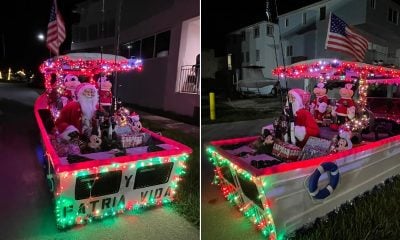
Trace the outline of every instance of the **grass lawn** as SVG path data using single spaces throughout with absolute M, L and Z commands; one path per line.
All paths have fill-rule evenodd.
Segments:
M 325 218 L 316 220 L 314 224 L 307 228 L 299 229 L 291 239 L 301 240 L 345 239 L 396 239 L 400 239 L 400 177 L 397 176 L 391 179 L 386 180 L 384 185 L 377 186 L 372 190 L 357 198 L 352 201 L 341 206 L 338 210 L 327 215 Z
M 177 192 L 177 201 L 172 203 L 173 208 L 182 215 L 189 221 L 195 225 L 195 226 L 199 227 L 200 221 L 199 215 L 200 213 L 200 177 L 199 170 L 200 166 L 199 159 L 199 136 L 195 137 L 178 131 L 164 128 L 163 126 L 154 122 L 145 119 L 141 119 L 143 126 L 155 132 L 161 132 L 163 136 L 167 137 L 184 144 L 190 147 L 193 151 L 188 161 L 187 166 L 187 171 L 182 180 L 179 184 Z

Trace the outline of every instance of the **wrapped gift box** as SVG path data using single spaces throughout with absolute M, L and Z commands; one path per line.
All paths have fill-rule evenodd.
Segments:
M 299 159 L 304 160 L 322 156 L 327 155 L 328 155 L 331 144 L 332 146 L 332 141 L 326 139 L 315 137 L 309 137 L 308 141 L 307 141 L 305 146 L 304 146 L 302 151 L 300 154 Z
M 143 138 L 144 138 L 143 134 L 123 134 L 119 136 L 120 138 L 121 143 L 123 148 L 127 148 L 134 147 L 141 145 L 143 142 Z
M 273 148 L 272 153 L 273 155 L 286 161 L 293 161 L 297 160 L 301 150 L 300 148 L 296 146 L 285 142 L 279 141 L 280 142 L 275 142 Z

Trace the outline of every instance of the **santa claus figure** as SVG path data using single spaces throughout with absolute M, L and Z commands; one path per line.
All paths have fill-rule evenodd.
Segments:
M 332 115 L 337 115 L 337 121 L 339 125 L 343 124 L 350 119 L 353 119 L 355 116 L 355 104 L 352 98 L 353 95 L 352 84 L 349 83 L 345 85 L 345 87 L 340 89 L 339 93 L 341 97 L 338 102 L 337 102 L 333 112 L 332 111 Z
M 100 105 L 103 106 L 111 106 L 112 102 L 112 91 L 111 93 L 112 84 L 107 78 L 106 76 L 103 76 L 98 79 L 98 83 L 100 101 Z
M 93 119 L 95 116 L 98 104 L 98 93 L 96 88 L 94 85 L 87 83 L 82 83 L 77 87 L 75 93 L 78 100 L 68 103 L 61 111 L 60 116 L 55 123 L 56 127 L 62 138 L 68 141 L 71 137 L 71 133 L 77 132 L 82 135 L 85 135 L 88 139 L 91 135 L 93 126 Z
M 307 141 L 310 136 L 319 136 L 319 128 L 313 116 L 305 107 L 308 103 L 310 99 L 310 94 L 302 89 L 293 89 L 288 92 L 289 101 L 292 103 L 292 108 L 295 119 L 295 125 L 294 134 L 297 140 L 296 145 L 303 147 Z
M 315 98 L 312 102 L 311 104 L 311 108 L 310 109 L 313 114 L 315 119 L 318 124 L 322 124 L 324 116 L 326 115 L 326 112 L 328 104 L 327 90 L 324 83 L 318 83 L 316 87 L 315 87 L 313 91 L 316 97 Z
M 77 76 L 70 74 L 69 74 L 64 77 L 64 87 L 65 87 L 63 96 L 67 99 L 67 102 L 76 101 L 75 91 L 77 87 L 77 86 L 81 84 Z

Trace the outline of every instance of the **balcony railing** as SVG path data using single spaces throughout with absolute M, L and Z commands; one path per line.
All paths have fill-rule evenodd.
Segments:
M 198 65 L 185 65 L 181 67 L 180 75 L 178 85 L 178 92 L 185 93 L 195 94 L 199 94 L 199 92 L 200 66 Z

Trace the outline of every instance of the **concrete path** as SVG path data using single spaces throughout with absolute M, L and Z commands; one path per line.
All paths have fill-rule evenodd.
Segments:
M 39 95 L 37 91 L 25 87 L 21 84 L 12 84 L 0 83 L 0 111 L 4 112 L 0 117 L 0 160 L 2 164 L 0 171 L 0 239 L 59 239 L 77 239 L 88 240 L 114 239 L 118 240 L 131 239 L 147 239 L 152 240 L 179 239 L 186 240 L 199 239 L 199 230 L 173 210 L 167 207 L 147 210 L 138 215 L 127 213 L 101 221 L 64 231 L 59 231 L 56 227 L 52 200 L 46 184 L 42 166 L 36 155 L 40 147 L 40 138 L 33 112 L 33 105 L 35 100 Z

